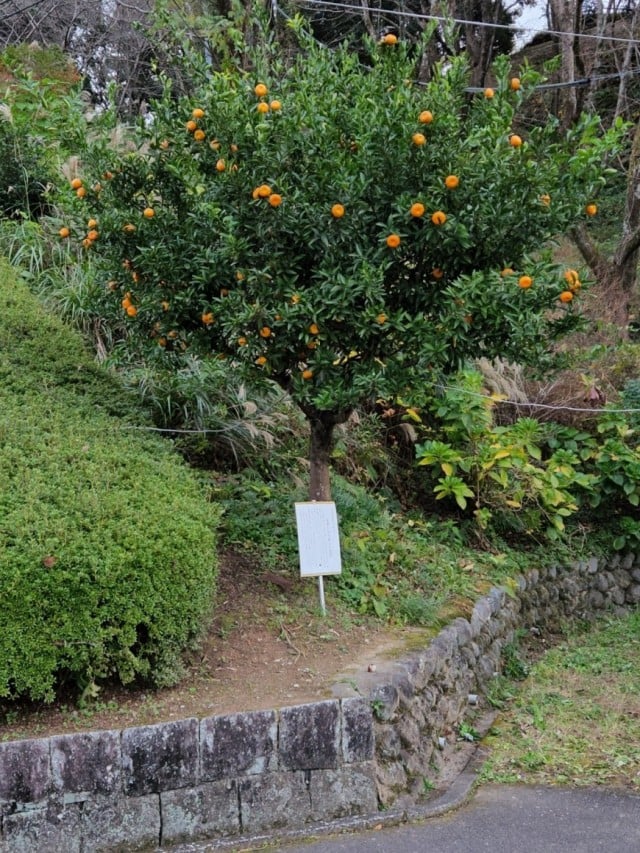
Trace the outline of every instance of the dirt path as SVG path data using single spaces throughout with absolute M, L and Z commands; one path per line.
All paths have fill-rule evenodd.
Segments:
M 120 728 L 175 719 L 273 708 L 330 698 L 337 682 L 350 683 L 358 673 L 374 667 L 383 659 L 399 655 L 415 632 L 392 629 L 354 615 L 338 617 L 331 614 L 331 601 L 328 597 L 329 614 L 325 619 L 315 614 L 317 599 L 313 581 L 272 574 L 262 576 L 247 557 L 234 553 L 222 554 L 215 619 L 202 647 L 189 658 L 186 677 L 177 687 L 159 690 L 102 689 L 95 697 L 78 707 L 72 700 L 51 706 L 33 705 L 28 707 L 0 701 L 0 740 L 40 737 L 80 730 Z

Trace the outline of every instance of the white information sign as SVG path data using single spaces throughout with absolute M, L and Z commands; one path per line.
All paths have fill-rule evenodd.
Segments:
M 297 502 L 295 506 L 301 577 L 341 574 L 341 559 L 337 513 L 335 502 Z

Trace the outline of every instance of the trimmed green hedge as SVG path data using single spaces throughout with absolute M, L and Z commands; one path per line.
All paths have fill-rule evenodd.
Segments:
M 98 679 L 116 679 L 125 684 L 139 677 L 156 684 L 168 684 L 179 678 L 181 652 L 201 633 L 211 612 L 216 578 L 215 533 L 220 513 L 167 442 L 136 428 L 146 424 L 140 411 L 115 380 L 91 361 L 77 335 L 45 312 L 7 265 L 0 264 L 0 563 L 0 697 L 52 700 L 64 684 L 84 689 Z

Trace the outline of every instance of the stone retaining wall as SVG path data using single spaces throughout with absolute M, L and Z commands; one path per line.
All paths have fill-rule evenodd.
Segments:
M 150 849 L 199 838 L 226 838 L 270 832 L 358 814 L 369 814 L 401 797 L 419 797 L 428 781 L 437 785 L 439 773 L 455 750 L 460 723 L 482 704 L 482 697 L 501 668 L 504 645 L 513 641 L 517 629 L 548 629 L 574 616 L 587 617 L 603 609 L 621 610 L 640 603 L 640 559 L 631 554 L 600 565 L 595 558 L 569 567 L 532 570 L 509 589 L 495 589 L 477 602 L 469 619 L 458 618 L 441 631 L 425 650 L 388 664 L 382 671 L 357 675 L 351 696 L 276 710 L 185 720 L 149 726 L 0 743 L 0 852 L 5 853 L 91 853 L 103 850 Z

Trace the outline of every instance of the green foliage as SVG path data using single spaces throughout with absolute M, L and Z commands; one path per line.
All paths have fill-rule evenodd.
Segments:
M 36 48 L 26 45 L 9 47 L 0 57 L 0 64 L 11 72 L 11 80 L 3 92 L 5 118 L 10 121 L 19 145 L 27 150 L 34 148 L 38 151 L 39 159 L 50 166 L 59 166 L 62 159 L 78 150 L 85 143 L 88 131 L 83 104 L 79 96 L 79 79 L 76 71 L 61 51 L 55 48 Z
M 86 249 L 100 257 L 112 302 L 134 337 L 168 353 L 193 349 L 232 358 L 235 365 L 280 383 L 306 411 L 343 412 L 376 394 L 390 399 L 413 379 L 461 364 L 470 354 L 499 354 L 538 361 L 549 342 L 575 323 L 574 307 L 557 302 L 564 286 L 556 268 L 544 259 L 533 260 L 526 254 L 582 216 L 583 207 L 603 183 L 603 160 L 616 144 L 615 131 L 600 139 L 596 120 L 586 118 L 562 141 L 553 126 L 533 127 L 520 147 L 510 144 L 511 127 L 524 93 L 531 90 L 535 75 L 525 75 L 520 93 L 509 90 L 507 62 L 497 66 L 499 83 L 494 99 L 466 95 L 467 71 L 461 58 L 424 88 L 413 84 L 414 62 L 402 45 L 372 48 L 371 67 L 364 68 L 349 50 L 327 51 L 300 36 L 303 48 L 288 68 L 271 48 L 252 57 L 252 75 L 233 70 L 201 77 L 188 99 L 175 97 L 169 87 L 154 108 L 154 123 L 138 127 L 131 150 L 117 152 L 101 143 L 86 153 L 83 198 L 77 200 L 73 190 L 61 190 L 60 201 L 68 210 L 75 240 L 86 240 L 88 219 L 97 218 L 99 235 Z M 518 273 L 527 273 L 535 282 L 528 290 L 518 287 Z M 519 271 L 514 277 L 499 275 L 506 262 Z M 427 107 L 434 120 L 422 125 L 418 117 Z M 445 177 L 456 174 L 459 186 L 447 189 Z M 410 214 L 415 203 L 424 204 L 424 214 Z M 253 92 L 259 80 L 270 94 Z M 398 235 L 398 246 L 386 244 L 389 235 Z
M 439 624 L 452 599 L 470 599 L 490 584 L 503 583 L 508 576 L 524 569 L 531 557 L 519 563 L 517 554 L 508 551 L 500 554 L 479 552 L 466 542 L 459 525 L 439 519 L 429 521 L 390 512 L 385 501 L 336 475 L 333 490 L 339 518 L 343 569 L 341 576 L 325 578 L 328 600 L 337 600 L 352 612 L 375 615 L 384 620 L 397 623 L 432 627 Z M 293 502 L 307 499 L 303 482 L 290 470 L 288 475 L 266 481 L 243 471 L 242 475 L 220 477 L 214 490 L 215 499 L 224 509 L 220 534 L 223 546 L 247 552 L 260 568 L 271 571 L 298 573 L 297 538 Z M 257 504 L 259 508 L 259 523 L 255 520 Z
M 564 520 L 578 510 L 578 496 L 581 491 L 591 492 L 595 484 L 595 476 L 582 471 L 580 457 L 559 446 L 553 453 L 545 452 L 552 428 L 529 418 L 523 418 L 507 426 L 494 425 L 490 411 L 496 400 L 481 392 L 482 377 L 467 370 L 447 387 L 436 409 L 436 416 L 441 419 L 441 431 L 451 442 L 431 439 L 415 446 L 419 465 L 439 469 L 443 474 L 436 479 L 433 489 L 437 499 L 452 498 L 462 510 L 467 508 L 467 498 L 474 498 L 475 519 L 483 529 L 492 523 L 529 533 L 543 532 L 554 540 L 565 530 Z
M 30 140 L 21 139 L 12 124 L 0 113 L 0 218 L 38 218 L 48 211 L 48 207 L 45 197 L 47 187 L 52 177 L 42 162 L 36 145 Z
M 492 422 L 491 410 L 497 399 L 482 393 L 482 377 L 468 370 L 458 375 L 432 407 L 434 414 L 427 434 L 436 436 L 416 445 L 418 463 L 431 471 L 431 487 L 437 499 L 453 499 L 461 510 L 466 510 L 468 498 L 474 498 L 474 516 L 480 527 L 531 534 L 541 534 L 556 541 L 565 533 L 567 518 L 589 524 L 594 509 L 607 505 L 607 518 L 597 521 L 600 532 L 606 531 L 610 547 L 621 549 L 635 546 L 640 539 L 640 524 L 637 518 L 640 505 L 640 436 L 618 412 L 603 410 L 592 432 L 525 417 L 503 427 Z
M 179 676 L 181 651 L 198 637 L 210 612 L 216 577 L 215 532 L 218 514 L 193 476 L 177 460 L 169 446 L 146 434 L 139 410 L 116 381 L 90 362 L 78 337 L 46 314 L 5 265 L 0 271 L 3 312 L 0 321 L 0 437 L 0 587 L 3 591 L 0 612 L 0 697 L 51 700 L 62 687 L 94 690 L 95 681 L 114 678 L 124 683 L 141 678 L 157 684 L 172 683 Z

